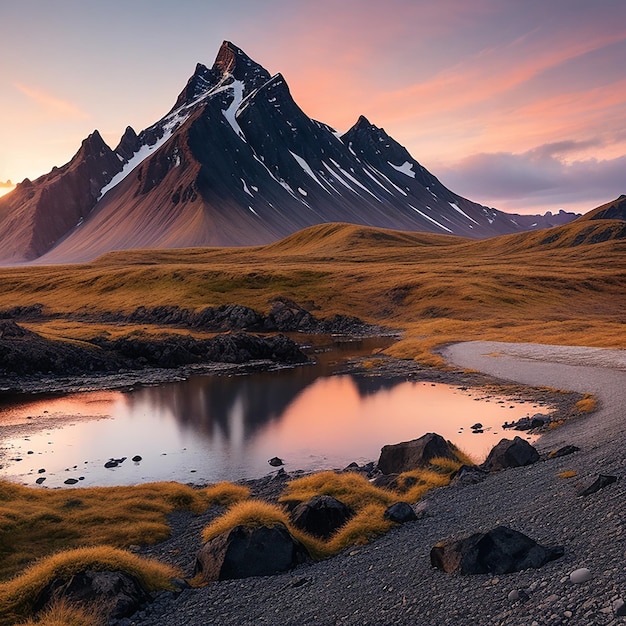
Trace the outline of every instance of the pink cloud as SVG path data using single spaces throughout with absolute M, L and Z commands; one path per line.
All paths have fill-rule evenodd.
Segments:
M 89 119 L 90 116 L 75 104 L 57 97 L 44 91 L 17 83 L 13 86 L 30 100 L 40 106 L 45 113 L 55 116 L 67 118 Z

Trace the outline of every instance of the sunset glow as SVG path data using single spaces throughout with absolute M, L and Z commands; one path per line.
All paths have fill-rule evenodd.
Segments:
M 591 3 L 556 0 L 550 3 L 485 0 L 437 2 L 433 0 L 391 0 L 383 5 L 369 0 L 349 0 L 343 3 L 273 0 L 263 3 L 240 0 L 224 3 L 187 0 L 175 9 L 163 0 L 101 3 L 60 1 L 53 3 L 15 3 L 2 9 L 3 34 L 0 51 L 12 61 L 4 72 L 0 100 L 0 181 L 33 178 L 67 162 L 95 127 L 113 148 L 128 124 L 141 131 L 167 113 L 198 61 L 210 66 L 223 39 L 231 40 L 272 73 L 282 72 L 296 101 L 307 114 L 344 132 L 363 114 L 405 146 L 412 155 L 454 191 L 475 201 L 509 211 L 589 210 L 624 193 L 623 174 L 626 164 L 626 87 L 622 67 L 626 52 L 626 4 L 610 0 Z M 135 24 L 143 24 L 139 37 Z

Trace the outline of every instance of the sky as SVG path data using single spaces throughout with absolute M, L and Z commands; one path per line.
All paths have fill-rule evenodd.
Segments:
M 230 40 L 273 74 L 282 72 L 297 103 L 308 115 L 344 132 L 362 115 L 384 129 L 454 192 L 480 203 L 510 212 L 533 213 L 563 209 L 584 212 L 626 193 L 626 0 L 359 0 L 176 0 L 0 0 L 0 195 L 26 177 L 33 179 L 69 161 L 87 135 L 96 128 L 113 148 L 128 124 L 138 132 L 161 118 L 170 109 L 198 62 L 211 66 L 222 40 Z

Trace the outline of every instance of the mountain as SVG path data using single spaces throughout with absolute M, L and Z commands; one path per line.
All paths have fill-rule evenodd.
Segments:
M 272 75 L 230 42 L 223 43 L 211 69 L 199 63 L 171 110 L 159 121 L 137 135 L 129 126 L 114 151 L 105 144 L 97 131 L 88 137 L 70 163 L 33 181 L 26 180 L 0 200 L 0 263 L 16 263 L 38 259 L 42 262 L 86 261 L 113 249 L 249 245 L 269 243 L 316 223 L 338 222 L 479 238 L 563 224 L 574 218 L 575 214 L 513 215 L 476 204 L 450 191 L 383 130 L 362 117 L 343 135 L 306 115 L 294 101 L 282 74 Z

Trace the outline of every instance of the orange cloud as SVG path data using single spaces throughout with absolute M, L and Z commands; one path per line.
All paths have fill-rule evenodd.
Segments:
M 48 113 L 55 116 L 70 118 L 89 119 L 90 115 L 80 109 L 76 104 L 56 97 L 41 90 L 28 87 L 22 84 L 18 83 L 14 85 L 16 89 L 41 107 Z

